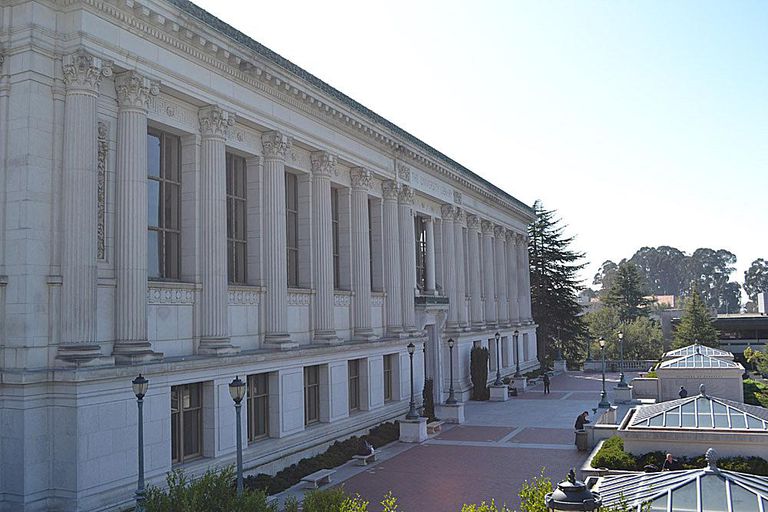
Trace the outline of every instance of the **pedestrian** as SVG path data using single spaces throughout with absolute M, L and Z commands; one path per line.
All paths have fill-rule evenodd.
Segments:
M 667 453 L 664 461 L 662 467 L 662 471 L 673 471 L 678 469 L 678 460 L 674 459 L 671 453 Z
M 688 395 L 688 393 L 684 386 L 680 386 L 679 396 L 682 400 L 682 398 L 686 398 Z
M 574 428 L 577 431 L 584 430 L 584 428 L 585 424 L 590 423 L 590 420 L 586 417 L 588 417 L 588 413 L 589 412 L 585 411 L 579 415 L 576 420 Z
M 543 377 L 544 393 L 545 394 L 549 394 L 550 392 L 550 379 L 548 373 L 544 373 Z

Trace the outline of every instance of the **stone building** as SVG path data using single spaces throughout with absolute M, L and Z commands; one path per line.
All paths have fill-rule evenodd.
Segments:
M 449 383 L 447 339 L 454 338 L 454 374 L 458 399 L 470 396 L 469 351 L 475 342 L 486 345 L 504 374 L 537 368 L 536 332 L 531 313 L 526 227 L 533 219 L 532 209 L 342 93 L 185 0 L 16 0 L 0 4 L 0 441 L 0 510 L 107 510 L 128 504 L 137 478 L 137 409 L 130 382 L 140 372 L 150 380 L 145 406 L 146 478 L 157 484 L 173 466 L 195 473 L 213 464 L 229 464 L 235 459 L 235 411 L 226 386 L 236 375 L 248 381 L 248 395 L 242 418 L 245 468 L 273 472 L 344 437 L 405 414 L 409 396 L 409 360 L 405 345 L 416 343 L 414 382 L 419 396 L 425 376 L 435 380 L 435 400 L 445 400 Z M 499 363 L 494 333 L 500 333 Z

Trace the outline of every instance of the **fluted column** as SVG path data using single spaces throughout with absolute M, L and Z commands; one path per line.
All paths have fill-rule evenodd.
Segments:
M 532 322 L 531 286 L 530 279 L 530 270 L 528 246 L 529 239 L 527 235 L 523 235 L 521 248 L 523 265 L 520 268 L 520 273 L 524 283 L 522 292 L 524 308 L 521 312 L 521 316 L 524 322 Z
M 507 287 L 505 247 L 505 228 L 497 225 L 494 230 L 495 240 L 495 249 L 496 279 L 497 305 L 497 316 L 498 322 L 501 326 L 505 326 L 509 325 L 508 293 Z
M 494 227 L 493 223 L 483 220 L 481 225 L 483 242 L 483 268 L 485 269 L 484 276 L 484 296 L 485 302 L 484 306 L 485 320 L 488 327 L 495 326 L 497 321 L 496 312 L 496 295 L 494 269 L 493 239 Z
M 61 360 L 75 364 L 88 364 L 101 356 L 100 346 L 96 343 L 97 293 L 97 103 L 101 78 L 112 74 L 111 64 L 82 51 L 63 57 L 63 72 L 66 89 L 64 113 L 63 172 L 62 272 L 63 280 L 61 301 L 61 343 L 58 350 L 58 356 Z
M 470 263 L 469 272 L 470 311 L 473 329 L 482 330 L 485 324 L 483 318 L 482 285 L 479 238 L 480 234 L 480 218 L 474 215 L 467 215 L 468 241 L 468 255 Z
M 229 342 L 228 319 L 227 231 L 226 190 L 226 137 L 230 127 L 234 125 L 234 115 L 213 104 L 200 109 L 198 115 L 201 130 L 200 173 L 201 192 L 200 201 L 201 243 L 199 247 L 201 262 L 200 266 L 202 287 L 200 298 L 200 319 L 201 337 L 198 353 L 223 355 L 239 352 L 238 348 L 233 347 Z
M 511 324 L 515 325 L 520 323 L 519 306 L 518 279 L 519 273 L 517 263 L 517 234 L 509 229 L 506 233 L 507 245 L 506 249 L 507 273 L 507 282 L 509 306 L 509 316 Z
M 526 291 L 527 291 L 526 279 L 527 267 L 526 261 L 527 245 L 525 235 L 518 234 L 516 237 L 516 249 L 517 271 L 517 292 L 520 323 L 526 322 L 528 318 L 526 313 L 527 307 Z
M 416 329 L 415 320 L 416 267 L 415 229 L 413 207 L 414 193 L 413 188 L 407 185 L 401 185 L 399 193 L 400 256 L 401 260 L 402 317 L 403 330 L 410 333 Z
M 466 304 L 466 286 L 465 263 L 464 240 L 463 231 L 466 215 L 464 210 L 460 208 L 456 208 L 454 219 L 454 227 L 455 231 L 454 238 L 454 245 L 456 253 L 456 289 L 458 309 L 458 320 L 460 328 L 464 329 L 468 327 L 468 318 Z
M 402 306 L 399 223 L 398 218 L 398 203 L 399 185 L 393 180 L 382 182 L 383 202 L 383 254 L 384 284 L 386 295 L 386 315 L 387 333 L 398 336 L 402 331 Z
M 425 218 L 426 228 L 426 284 L 426 295 L 436 295 L 436 279 L 435 256 L 434 217 Z
M 369 213 L 368 193 L 370 189 L 372 180 L 370 171 L 359 166 L 350 170 L 351 188 L 351 245 L 352 289 L 354 293 L 353 314 L 354 336 L 359 339 L 370 339 L 375 336 L 371 325 L 371 287 L 370 264 Z
M 446 330 L 455 331 L 459 329 L 459 314 L 458 299 L 456 283 L 457 278 L 456 263 L 455 231 L 454 222 L 456 208 L 452 205 L 447 204 L 442 206 L 441 210 L 442 220 L 443 255 L 444 281 L 444 293 L 449 297 L 449 306 L 446 324 Z
M 115 332 L 116 336 L 113 352 L 116 364 L 134 364 L 159 359 L 163 355 L 152 351 L 147 334 L 147 224 L 147 103 L 151 95 L 158 95 L 160 85 L 133 71 L 128 71 L 115 76 L 115 86 L 119 108 L 117 122 L 115 234 L 115 269 L 116 281 L 115 304 Z
M 322 343 L 333 343 L 339 341 L 335 331 L 334 318 L 334 281 L 331 192 L 331 175 L 336 172 L 336 157 L 325 151 L 311 153 L 312 185 L 312 196 L 313 260 L 315 265 L 314 280 L 315 293 L 314 298 L 314 341 Z
M 273 131 L 262 134 L 262 140 L 264 163 L 264 189 L 263 198 L 264 226 L 264 248 L 263 252 L 264 262 L 264 282 L 266 290 L 263 302 L 264 312 L 265 343 L 281 349 L 291 348 L 297 345 L 291 342 L 287 327 L 287 265 L 286 242 L 285 167 L 285 156 L 291 145 L 291 140 L 280 132 Z

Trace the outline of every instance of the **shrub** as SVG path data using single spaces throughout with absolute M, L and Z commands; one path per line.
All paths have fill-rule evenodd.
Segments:
M 490 399 L 490 393 L 487 386 L 488 374 L 488 366 L 489 356 L 488 349 L 484 347 L 473 347 L 470 354 L 470 364 L 471 378 L 473 386 L 472 395 L 472 400 L 484 401 Z
M 545 498 L 546 494 L 552 492 L 553 486 L 549 478 L 544 476 L 545 469 L 542 468 L 540 474 L 530 483 L 525 480 L 519 493 L 521 500 L 521 512 L 548 512 L 545 503 Z
M 343 488 L 334 488 L 325 490 L 314 490 L 305 494 L 302 505 L 303 512 L 340 512 L 342 505 L 347 498 L 344 492 Z
M 746 379 L 743 381 L 744 393 L 744 399 L 745 403 L 764 407 L 768 407 L 768 386 L 761 382 L 750 379 Z
M 593 458 L 591 463 L 592 467 L 599 468 L 605 468 L 617 470 L 635 470 L 637 467 L 637 462 L 633 456 L 624 452 L 624 447 L 623 440 L 618 436 L 614 436 L 604 441 L 601 448 Z

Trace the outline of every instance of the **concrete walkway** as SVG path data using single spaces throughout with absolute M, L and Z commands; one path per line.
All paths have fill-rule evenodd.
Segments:
M 379 462 L 367 467 L 354 466 L 350 462 L 339 468 L 334 477 L 334 483 L 342 483 L 347 493 L 358 493 L 371 502 L 370 511 L 380 510 L 378 503 L 390 489 L 397 498 L 402 512 L 459 512 L 463 503 L 478 503 L 492 499 L 515 509 L 519 508 L 518 492 L 525 480 L 531 480 L 542 471 L 555 482 L 564 479 L 569 469 L 581 467 L 588 453 L 577 451 L 574 444 L 573 425 L 578 414 L 586 410 L 592 415 L 592 410 L 598 404 L 601 386 L 601 374 L 569 373 L 552 377 L 551 394 L 545 395 L 541 384 L 506 402 L 469 402 L 465 404 L 466 424 L 445 427 L 442 433 L 420 444 L 393 443 L 379 450 Z M 608 374 L 606 384 L 610 399 L 619 374 Z M 304 490 L 297 486 L 280 496 L 282 502 L 287 495 L 301 496 Z

